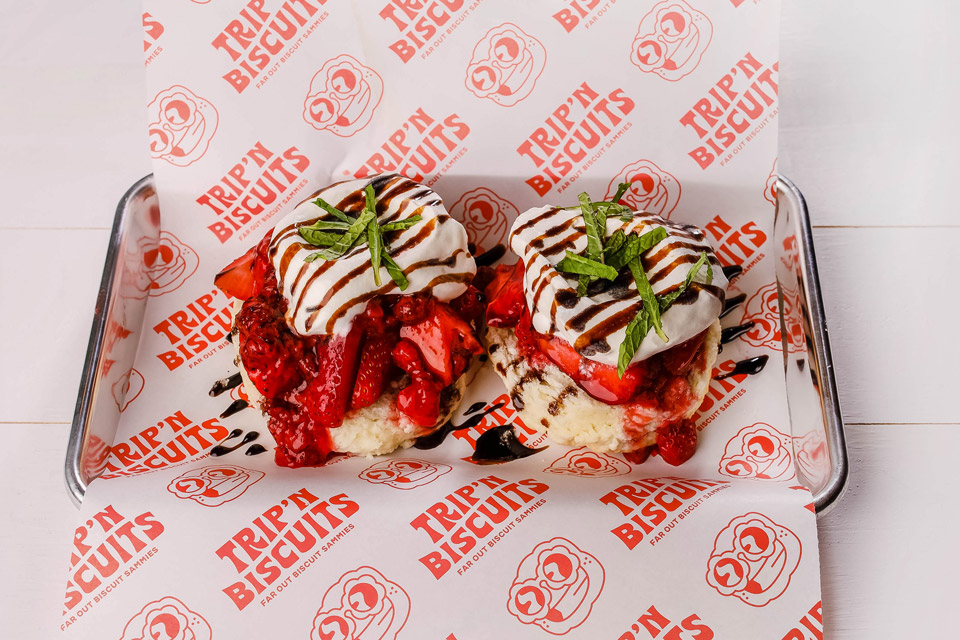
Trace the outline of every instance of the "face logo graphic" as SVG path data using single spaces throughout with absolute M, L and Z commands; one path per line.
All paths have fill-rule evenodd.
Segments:
M 465 83 L 468 90 L 479 98 L 487 98 L 502 106 L 510 107 L 525 99 L 532 91 L 545 66 L 546 50 L 538 40 L 511 23 L 505 23 L 490 30 L 475 47 L 467 70 Z
M 517 208 L 511 203 L 487 188 L 479 187 L 462 195 L 450 208 L 451 215 L 463 223 L 468 235 L 468 239 L 482 252 L 504 243 L 509 224 L 518 214 Z
M 631 469 L 630 465 L 618 458 L 605 454 L 595 452 L 586 447 L 581 447 L 569 451 L 563 456 L 555 461 L 543 471 L 560 475 L 570 475 L 590 478 L 597 477 L 607 477 L 623 475 L 629 473 Z
M 451 466 L 443 464 L 437 464 L 421 460 L 406 458 L 408 459 L 392 459 L 377 463 L 366 469 L 359 474 L 360 478 L 374 484 L 383 484 L 398 489 L 413 489 L 430 483 L 452 470 Z
M 168 596 L 145 605 L 125 626 L 121 640 L 211 640 L 212 632 L 210 625 L 203 617 L 189 609 L 183 602 L 176 598 Z
M 606 195 L 608 200 L 614 197 L 620 183 L 630 182 L 631 186 L 621 199 L 622 203 L 636 211 L 644 211 L 668 218 L 679 202 L 681 191 L 681 186 L 675 177 L 649 160 L 639 160 L 623 168 L 617 176 L 611 180 Z
M 167 486 L 167 490 L 178 498 L 194 501 L 206 507 L 217 507 L 238 498 L 251 486 L 264 477 L 263 472 L 230 465 L 220 465 L 191 470 L 177 477 Z
M 175 166 L 182 167 L 188 166 L 203 156 L 217 128 L 219 120 L 218 112 L 212 104 L 179 84 L 159 93 L 148 105 L 147 109 L 150 124 L 148 128 L 149 141 L 152 157 L 164 160 Z
M 791 531 L 777 524 L 763 515 L 754 512 L 735 518 L 717 535 L 713 551 L 709 559 L 706 577 L 708 584 L 724 596 L 734 596 L 751 606 L 760 607 L 764 606 L 784 593 L 801 559 L 801 544 L 799 538 Z
M 362 64 L 351 56 L 344 54 L 327 61 L 311 79 L 309 92 L 304 102 L 303 119 L 318 131 L 326 130 L 340 137 L 349 137 L 364 128 L 370 121 L 383 96 L 383 80 L 373 69 Z
M 145 271 L 150 280 L 149 295 L 158 296 L 176 290 L 196 271 L 199 265 L 199 257 L 195 251 L 169 232 L 163 231 L 160 235 L 158 243 L 146 249 L 142 254 Z
M 777 171 L 777 160 L 775 159 L 772 170 L 768 177 L 765 185 L 764 198 L 773 205 L 776 206 L 777 202 L 777 180 L 778 176 Z
M 735 478 L 751 478 L 777 480 L 787 479 L 793 476 L 792 439 L 770 425 L 763 423 L 757 423 L 741 429 L 727 444 L 719 466 L 720 473 Z
M 141 373 L 133 367 L 127 373 L 122 376 L 112 385 L 111 390 L 113 398 L 121 413 L 126 409 L 129 404 L 139 396 L 143 389 L 145 381 Z
M 691 73 L 698 65 L 712 38 L 713 27 L 707 16 L 691 7 L 682 0 L 667 0 L 656 5 L 642 20 L 632 46 L 631 62 L 643 71 L 656 74 L 668 81 L 676 81 Z
M 533 624 L 554 635 L 563 635 L 582 624 L 587 618 L 604 585 L 605 573 L 597 559 L 568 540 L 558 537 L 539 544 L 522 560 L 510 590 L 507 606 L 509 613 L 525 624 Z
M 782 340 L 777 283 L 771 283 L 762 287 L 747 300 L 741 323 L 753 322 L 754 326 L 741 337 L 749 344 L 758 347 L 767 347 L 778 351 L 782 351 Z M 804 345 L 803 329 L 802 324 L 795 318 L 796 314 L 790 296 L 784 296 L 784 316 L 790 331 L 788 346 L 790 353 L 798 350 Z
M 407 621 L 410 608 L 410 599 L 407 593 L 397 584 L 388 580 L 378 571 L 370 567 L 361 567 L 344 575 L 324 595 L 320 609 L 314 619 L 310 640 L 394 640 Z

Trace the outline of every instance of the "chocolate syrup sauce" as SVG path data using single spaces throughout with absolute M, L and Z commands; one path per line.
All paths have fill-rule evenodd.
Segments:
M 746 295 L 744 292 L 733 297 L 726 299 L 724 303 L 723 308 L 719 316 L 721 319 L 727 315 L 746 300 Z
M 426 436 L 419 438 L 413 446 L 416 449 L 427 450 L 435 448 L 440 445 L 449 434 L 455 431 L 468 429 L 479 425 L 486 416 L 503 407 L 505 403 L 497 403 L 481 413 L 477 413 L 487 404 L 482 402 L 477 402 L 470 407 L 465 413 L 465 415 L 473 414 L 460 425 L 453 424 L 452 420 L 447 422 L 436 431 Z
M 533 455 L 547 448 L 546 447 L 534 448 L 527 447 L 520 442 L 512 425 L 505 425 L 492 428 L 481 435 L 477 440 L 474 453 L 471 457 L 472 461 L 480 465 L 495 464 L 500 464 Z
M 218 457 L 234 451 L 255 440 L 259 437 L 259 432 L 255 431 L 251 431 L 246 433 L 241 441 L 237 444 L 229 447 L 224 444 L 217 445 L 211 450 L 209 455 L 212 457 Z M 240 435 L 238 434 L 239 429 L 235 429 L 224 442 L 231 439 L 236 436 L 234 434 Z
M 475 255 L 474 259 L 477 266 L 491 266 L 506 254 L 506 248 L 503 244 L 499 244 L 479 255 Z
M 239 386 L 242 382 L 242 375 L 238 372 L 230 376 L 216 381 L 210 389 L 209 394 L 212 397 L 216 397 L 229 390 Z
M 749 322 L 739 325 L 726 328 L 722 330 L 720 342 L 722 344 L 727 344 L 748 332 L 755 326 L 755 322 L 749 320 Z
M 741 375 L 755 375 L 761 372 L 766 365 L 769 359 L 769 355 L 762 355 L 740 361 L 735 364 L 734 369 L 729 372 L 717 376 L 715 380 L 722 380 L 731 377 Z
M 262 454 L 268 450 L 260 444 L 255 444 L 251 446 L 244 452 L 246 456 L 250 456 Z
M 248 401 L 242 399 L 238 399 L 233 402 L 220 414 L 219 418 L 225 418 L 235 414 L 244 409 L 249 407 L 250 405 Z
M 728 266 L 723 266 L 722 271 L 727 280 L 731 281 L 741 275 L 743 271 L 743 267 L 740 265 L 730 265 Z

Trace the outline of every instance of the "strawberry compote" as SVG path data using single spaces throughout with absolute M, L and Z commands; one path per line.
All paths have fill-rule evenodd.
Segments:
M 705 330 L 687 341 L 629 366 L 621 377 L 616 368 L 582 356 L 567 342 L 559 337 L 538 332 L 533 328 L 524 297 L 523 284 L 523 262 L 499 266 L 484 290 L 488 300 L 487 321 L 489 326 L 514 329 L 520 353 L 532 367 L 541 369 L 549 364 L 555 365 L 593 398 L 608 405 L 624 405 L 626 415 L 624 429 L 640 437 L 653 417 L 670 416 L 657 429 L 656 445 L 628 454 L 628 458 L 635 462 L 642 462 L 652 453 L 658 453 L 670 464 L 679 465 L 693 455 L 697 442 L 696 430 L 692 420 L 683 417 L 697 400 L 689 383 L 691 373 L 701 372 L 706 367 Z
M 268 256 L 270 232 L 259 245 L 218 274 L 216 283 L 224 292 L 244 301 L 235 319 L 237 346 L 243 366 L 254 387 L 262 394 L 261 407 L 268 419 L 268 426 L 277 443 L 276 463 L 290 467 L 322 465 L 335 450 L 332 432 L 355 412 L 374 403 L 385 393 L 397 392 L 397 411 L 419 429 L 430 430 L 440 419 L 445 391 L 454 384 L 482 349 L 475 336 L 475 324 L 483 308 L 483 295 L 471 285 L 462 296 L 446 304 L 425 293 L 372 297 L 345 335 L 303 336 L 291 331 L 285 319 L 288 303 L 278 290 L 274 268 Z

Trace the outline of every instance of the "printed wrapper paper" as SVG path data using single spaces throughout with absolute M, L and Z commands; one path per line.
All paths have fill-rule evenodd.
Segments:
M 122 420 L 102 477 L 90 485 L 75 535 L 60 627 L 78 639 L 287 637 L 307 639 L 648 638 L 820 638 L 821 627 L 817 537 L 811 497 L 795 473 L 814 474 L 824 459 L 822 443 L 792 434 L 785 399 L 774 267 L 772 188 L 776 154 L 778 3 L 772 0 L 565 1 L 516 3 L 493 0 L 333 0 L 147 1 L 143 17 L 150 142 L 162 211 L 161 241 L 143 248 L 147 313 L 133 370 L 108 372 Z M 476 422 L 431 450 L 409 449 L 378 459 L 340 457 L 325 467 L 293 470 L 274 466 L 271 453 L 244 456 L 250 443 L 216 459 L 207 452 L 235 429 L 260 432 L 255 444 L 273 445 L 257 410 L 217 417 L 242 391 L 209 397 L 211 382 L 236 372 L 233 347 L 225 339 L 231 304 L 212 284 L 218 270 L 253 245 L 293 206 L 333 180 L 397 170 L 434 188 L 482 252 L 502 242 L 516 213 L 543 203 L 572 204 L 580 191 L 609 198 L 622 180 L 633 180 L 627 203 L 705 228 L 723 264 L 744 266 L 727 297 L 745 294 L 745 301 L 723 320 L 725 327 L 753 320 L 754 329 L 724 346 L 716 372 L 730 372 L 735 362 L 762 354 L 771 358 L 762 372 L 714 381 L 699 413 L 700 447 L 692 461 L 674 468 L 655 457 L 638 466 L 612 455 L 554 445 L 519 420 L 490 365 L 478 372 L 453 423 Z M 531 457 L 495 467 L 469 462 L 476 437 L 493 426 L 510 424 L 528 446 L 547 446 Z M 120 326 L 113 342 L 137 339 Z

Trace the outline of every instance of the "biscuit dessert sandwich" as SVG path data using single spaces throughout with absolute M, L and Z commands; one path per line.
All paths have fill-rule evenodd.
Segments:
M 720 317 L 727 283 L 714 252 L 700 229 L 622 206 L 618 200 L 630 185 L 622 183 L 612 202 L 594 202 L 581 193 L 576 207 L 540 207 L 523 212 L 514 222 L 509 237 L 510 247 L 521 259 L 514 265 L 499 265 L 487 287 L 487 350 L 524 423 L 545 432 L 551 440 L 564 445 L 589 447 L 597 451 L 623 453 L 638 463 L 656 451 L 668 463 L 678 465 L 693 456 L 698 438 L 692 418 L 707 392 L 720 341 Z
M 332 453 L 384 454 L 405 446 L 442 425 L 459 405 L 464 388 L 463 376 L 482 348 L 475 333 L 483 310 L 483 296 L 472 284 L 476 269 L 464 228 L 447 213 L 439 197 L 432 190 L 398 174 L 335 183 L 316 192 L 295 208 L 249 252 L 229 265 L 216 278 L 216 286 L 236 300 L 233 336 L 244 381 L 252 403 L 260 405 L 276 443 L 276 462 L 291 467 L 323 464 Z

